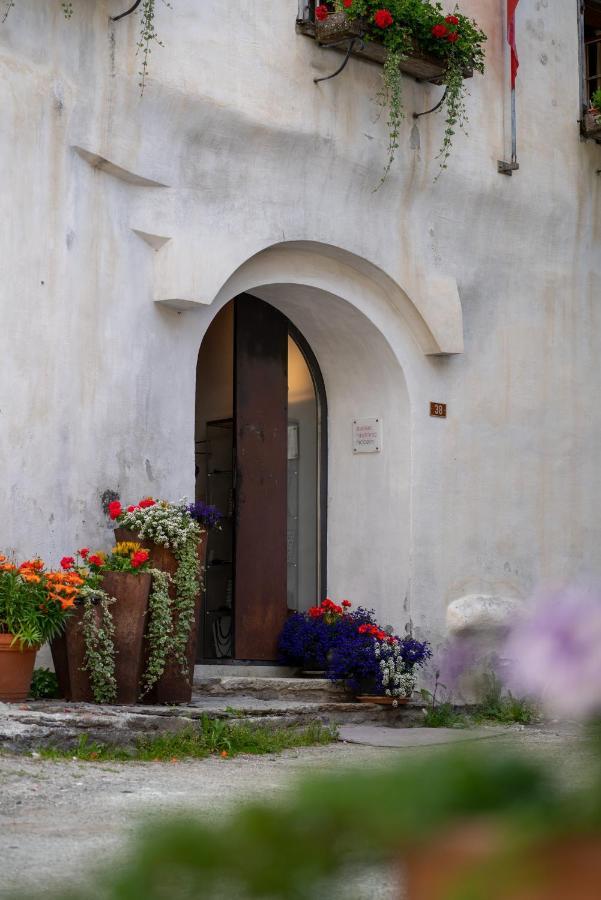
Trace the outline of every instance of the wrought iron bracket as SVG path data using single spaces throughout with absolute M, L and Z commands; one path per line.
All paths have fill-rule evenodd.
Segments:
M 352 37 L 348 42 L 348 48 L 344 59 L 342 63 L 336 71 L 329 75 L 313 79 L 314 83 L 317 84 L 322 81 L 329 80 L 337 76 L 344 70 L 348 63 L 354 49 L 363 50 L 365 45 L 361 36 Z M 334 47 L 346 44 L 348 39 L 344 39 L 344 40 L 326 45 L 328 47 Z
M 513 172 L 519 170 L 520 167 L 518 162 L 514 160 L 510 162 L 498 160 L 498 173 L 503 174 L 508 176 L 512 176 Z
M 116 16 L 110 17 L 111 21 L 115 22 L 128 16 L 132 14 L 141 4 L 142 0 L 135 0 L 132 6 L 124 12 Z
M 447 87 L 438 103 L 430 109 L 419 113 L 413 113 L 413 118 L 417 120 L 419 118 L 423 116 L 428 115 L 437 111 L 443 104 L 446 98 L 448 90 L 448 87 Z

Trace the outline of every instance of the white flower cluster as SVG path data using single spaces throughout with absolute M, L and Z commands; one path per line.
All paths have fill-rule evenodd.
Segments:
M 125 513 L 119 524 L 123 527 L 135 532 L 142 537 L 174 550 L 181 550 L 192 537 L 199 539 L 201 529 L 197 522 L 191 518 L 185 499 L 175 504 L 164 501 L 158 501 L 155 505 Z
M 382 672 L 382 683 L 385 689 L 385 695 L 400 698 L 410 697 L 415 687 L 416 680 L 412 671 L 403 660 L 398 644 L 380 643 L 376 640 L 374 644 L 374 651 Z

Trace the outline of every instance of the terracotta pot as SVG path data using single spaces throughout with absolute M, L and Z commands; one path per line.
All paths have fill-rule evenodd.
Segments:
M 369 695 L 359 695 L 354 698 L 359 702 L 390 706 L 392 707 L 396 702 L 396 706 L 407 705 L 410 699 L 406 697 L 401 697 L 395 698 L 390 696 L 376 695 Z
M 115 672 L 117 687 L 116 704 L 134 705 L 138 700 L 144 663 L 144 638 L 148 608 L 148 601 L 151 585 L 151 574 L 141 573 L 108 572 L 103 578 L 102 589 L 111 597 L 116 599 L 117 603 L 111 606 L 115 631 L 114 640 L 116 653 Z
M 185 704 L 191 702 L 193 677 L 199 626 L 202 591 L 198 592 L 195 608 L 194 626 L 190 634 L 186 651 L 188 666 L 187 674 L 182 673 L 181 668 L 175 661 L 169 661 L 162 676 L 151 691 L 142 698 L 144 703 L 170 704 L 175 703 Z M 175 575 L 178 565 L 177 559 L 169 549 L 140 537 L 135 533 L 123 528 L 116 528 L 115 533 L 116 541 L 134 541 L 139 543 L 150 552 L 150 565 L 171 575 Z M 204 572 L 208 532 L 204 531 L 199 541 L 198 554 L 202 572 Z M 170 595 L 175 597 L 175 587 L 171 584 Z
M 55 672 L 57 678 L 60 696 L 67 700 L 71 700 L 71 688 L 68 661 L 66 633 L 64 632 L 50 641 L 50 645 Z
M 15 637 L 11 634 L 0 634 L 0 702 L 22 702 L 28 698 L 34 667 L 38 647 L 25 647 L 18 641 L 13 643 Z
M 578 838 L 545 841 L 531 848 L 520 857 L 513 857 L 507 882 L 488 882 L 484 896 L 492 900 L 563 900 L 577 897 L 581 900 L 598 900 L 601 881 L 601 837 L 583 835 Z M 409 853 L 404 865 L 405 881 L 400 897 L 409 897 L 413 900 L 446 900 L 450 897 L 461 897 L 462 884 L 484 866 L 493 862 L 502 849 L 503 843 L 498 830 L 493 824 L 485 822 L 473 822 L 455 827 L 418 850 Z M 505 869 L 498 869 L 502 876 Z

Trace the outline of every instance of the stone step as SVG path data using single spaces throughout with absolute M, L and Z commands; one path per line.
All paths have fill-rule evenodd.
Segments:
M 56 701 L 40 701 L 23 704 L 0 704 L 0 749 L 16 752 L 38 750 L 42 748 L 73 749 L 84 734 L 90 742 L 119 747 L 134 747 L 141 737 L 151 738 L 166 733 L 175 733 L 193 725 L 204 717 L 260 727 L 301 727 L 317 722 L 333 727 L 345 724 L 384 725 L 391 727 L 405 727 L 419 724 L 423 716 L 418 705 L 394 708 L 351 702 L 310 702 L 295 700 L 270 700 L 230 694 L 224 696 L 195 694 L 191 705 L 178 707 L 154 706 L 114 707 Z
M 351 699 L 342 685 L 332 683 L 326 678 L 235 676 L 222 675 L 218 676 L 208 676 L 195 672 L 194 681 L 194 689 L 197 694 L 226 696 L 232 694 L 253 698 L 290 701 L 305 700 L 311 702 L 333 701 L 342 702 Z

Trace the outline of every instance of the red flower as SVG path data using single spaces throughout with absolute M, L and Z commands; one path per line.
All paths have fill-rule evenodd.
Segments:
M 131 559 L 131 563 L 132 567 L 137 568 L 147 562 L 149 558 L 149 551 L 145 550 L 138 550 L 132 555 Z
M 121 516 L 123 511 L 121 503 L 118 501 L 114 501 L 108 504 L 108 512 L 111 519 L 114 520 Z
M 459 37 L 459 35 L 457 31 L 449 33 L 448 37 L 448 41 L 453 43 L 457 41 Z
M 320 607 L 313 607 L 308 610 L 309 617 L 315 618 L 320 617 L 324 615 L 324 610 Z
M 374 21 L 376 26 L 382 29 L 389 27 L 394 21 L 392 16 L 390 12 L 386 9 L 380 9 L 375 12 L 374 17 Z
M 432 29 L 432 33 L 434 37 L 439 38 L 445 37 L 448 33 L 447 27 L 443 24 L 436 24 Z
M 319 21 L 323 21 L 327 18 L 329 14 L 329 10 L 325 4 L 321 4 L 315 8 L 315 16 Z
M 451 25 L 457 26 L 459 23 L 459 19 L 454 15 L 449 15 L 445 18 L 445 22 Z
M 132 505 L 131 505 L 127 507 L 127 512 L 130 513 L 134 512 L 135 510 L 139 508 L 139 507 Z
M 88 559 L 89 564 L 95 566 L 99 567 L 103 565 L 104 561 L 100 555 L 96 554 L 92 554 Z
M 353 0 L 343 0 L 343 7 L 346 8 L 350 8 L 352 5 Z
M 89 548 L 83 548 L 78 551 L 78 553 L 84 560 L 88 558 L 89 552 Z
M 75 562 L 73 557 L 63 557 L 60 563 L 61 567 L 65 570 L 69 570 L 73 568 Z
M 157 502 L 150 497 L 144 499 L 139 502 L 139 508 L 144 509 L 154 506 Z
M 343 600 L 342 603 L 342 607 L 346 608 L 350 608 L 352 606 L 351 602 L 347 600 Z

